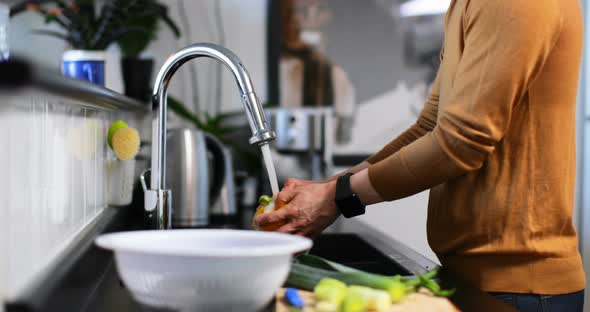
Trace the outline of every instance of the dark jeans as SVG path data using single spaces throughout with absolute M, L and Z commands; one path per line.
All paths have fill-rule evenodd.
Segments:
M 576 312 L 582 312 L 584 303 L 584 290 L 582 290 L 577 292 L 560 295 L 545 295 L 529 294 L 507 293 L 489 293 L 494 297 L 514 307 L 519 311 L 524 312 L 555 312 L 559 311 Z

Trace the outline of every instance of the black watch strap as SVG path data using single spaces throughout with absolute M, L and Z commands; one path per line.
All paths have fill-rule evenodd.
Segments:
M 349 218 L 364 214 L 365 212 L 365 207 L 360 200 L 357 195 L 352 192 L 350 181 L 351 173 L 346 174 L 341 176 L 337 179 L 335 201 L 336 205 L 344 217 Z

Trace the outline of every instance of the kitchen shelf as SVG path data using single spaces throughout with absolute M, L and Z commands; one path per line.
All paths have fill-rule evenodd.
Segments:
M 69 102 L 79 106 L 105 110 L 125 111 L 137 113 L 151 113 L 151 108 L 148 104 L 137 101 L 106 88 L 99 85 L 84 81 L 66 77 L 57 71 L 25 60 L 17 59 L 6 62 L 0 62 L 0 92 L 15 92 L 21 89 L 31 88 L 57 96 L 64 97 L 69 99 L 78 100 L 75 102 Z

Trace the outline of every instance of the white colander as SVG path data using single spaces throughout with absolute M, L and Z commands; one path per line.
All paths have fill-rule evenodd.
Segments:
M 284 282 L 289 272 L 292 254 L 312 248 L 312 241 L 302 237 L 276 233 L 236 230 L 200 230 L 141 231 L 125 232 L 102 235 L 96 239 L 96 244 L 100 247 L 113 250 L 119 275 L 136 300 L 141 303 L 149 306 L 184 311 L 258 311 L 268 303 Z

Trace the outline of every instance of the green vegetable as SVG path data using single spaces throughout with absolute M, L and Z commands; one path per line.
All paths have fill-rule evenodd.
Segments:
M 340 272 L 361 272 L 360 270 L 336 263 L 317 256 L 306 254 L 302 254 L 297 257 L 297 262 L 305 265 L 321 269 Z
M 418 287 L 420 286 L 421 282 L 420 278 L 414 278 L 412 279 L 408 279 L 404 281 L 403 281 L 405 285 L 409 288 L 413 288 Z
M 367 307 L 367 300 L 363 295 L 356 293 L 351 293 L 346 296 L 342 305 L 341 311 L 344 312 L 362 312 L 366 311 Z
M 332 278 L 323 278 L 318 284 L 317 286 L 327 286 L 343 290 L 346 290 L 347 288 L 346 284 L 336 279 Z
M 368 309 L 371 309 L 377 312 L 384 312 L 389 311 L 390 308 L 392 303 L 391 297 L 386 291 L 380 290 L 373 290 L 369 299 L 368 304 Z
M 398 302 L 402 300 L 406 293 L 406 285 L 402 281 L 392 278 L 380 275 L 363 272 L 350 272 L 346 273 L 340 273 L 337 279 L 349 285 L 359 285 L 387 291 L 391 298 L 392 302 Z
M 287 286 L 306 290 L 314 290 L 315 286 L 324 278 L 336 278 L 339 274 L 338 272 L 330 271 L 307 266 L 296 262 L 292 264 L 291 269 L 287 281 Z
M 438 296 L 447 297 L 451 296 L 455 293 L 456 289 L 444 290 L 441 289 L 440 285 L 431 279 L 429 279 L 427 274 L 419 276 L 420 282 L 420 286 L 421 286 L 430 290 L 434 295 Z
M 348 287 L 348 294 L 356 294 L 361 296 L 365 298 L 367 302 L 367 309 L 378 312 L 384 312 L 388 311 L 391 306 L 391 300 L 390 296 L 386 291 L 374 289 L 368 287 L 362 286 L 353 285 Z
M 315 311 L 318 312 L 338 312 L 338 306 L 330 302 L 319 301 L 321 302 L 317 302 L 315 306 Z
M 330 278 L 338 280 L 348 285 L 355 285 L 368 287 L 386 292 L 391 302 L 395 303 L 401 301 L 408 294 L 421 288 L 428 288 L 434 295 L 447 297 L 454 295 L 455 289 L 443 290 L 434 279 L 438 273 L 437 270 L 433 270 L 414 278 L 404 278 L 398 275 L 392 277 L 368 273 L 333 262 L 316 256 L 308 255 L 300 255 L 295 259 L 287 281 L 287 285 L 303 289 L 312 290 L 323 278 Z M 382 299 L 383 294 L 379 295 Z
M 314 289 L 314 294 L 317 301 L 324 301 L 332 303 L 339 307 L 347 293 L 347 285 L 335 279 L 329 278 L 324 278 L 318 283 Z
M 394 281 L 394 282 L 387 290 L 393 303 L 397 303 L 401 301 L 405 296 L 407 293 L 406 289 L 407 289 L 406 285 L 399 281 Z
M 426 273 L 421 275 L 423 278 L 430 279 L 435 278 L 438 273 L 438 269 L 434 269 Z
M 272 198 L 266 195 L 261 195 L 259 199 L 259 204 L 263 206 L 266 206 L 272 202 L 273 200 Z

